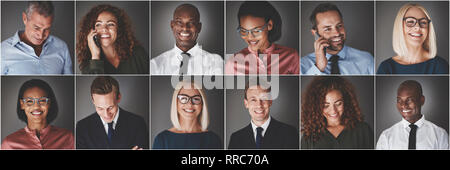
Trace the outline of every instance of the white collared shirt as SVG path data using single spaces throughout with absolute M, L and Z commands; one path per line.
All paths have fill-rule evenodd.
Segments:
M 433 150 L 442 149 L 448 149 L 449 145 L 448 140 L 448 135 L 446 131 L 442 128 L 436 125 L 429 121 L 425 120 L 424 115 L 421 116 L 423 117 L 413 124 L 418 126 L 416 133 L 416 150 L 422 150 L 435 149 Z M 411 128 L 409 127 L 410 123 L 402 118 L 402 120 L 391 127 L 383 131 L 378 140 L 377 144 L 376 149 L 381 150 L 390 150 L 388 149 L 397 150 L 404 150 L 408 149 L 409 135 Z
M 263 128 L 262 135 L 264 137 L 266 131 L 270 123 L 271 119 L 270 115 L 269 118 L 266 120 L 267 121 L 260 126 L 261 127 Z M 258 128 L 258 126 L 253 123 L 255 122 L 251 121 L 251 124 L 253 131 L 255 142 L 256 140 L 257 132 L 256 128 Z
M 202 47 L 197 44 L 186 52 L 191 55 L 189 61 L 187 71 L 187 75 L 223 75 L 223 60 L 221 56 L 217 54 L 210 53 L 202 49 Z M 182 55 L 183 51 L 179 49 L 175 44 L 174 48 L 161 54 L 155 58 L 150 61 L 150 67 L 152 75 L 179 75 L 180 65 L 183 59 Z
M 114 119 L 113 120 L 113 129 L 117 128 L 116 127 L 119 115 L 120 109 L 118 109 Z M 108 133 L 108 123 L 101 118 L 103 117 L 100 117 L 101 120 L 106 132 L 107 135 Z

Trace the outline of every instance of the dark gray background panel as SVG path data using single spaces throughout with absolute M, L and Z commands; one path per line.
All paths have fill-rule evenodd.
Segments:
M 170 109 L 172 102 L 172 97 L 174 90 L 171 83 L 171 76 L 152 76 L 151 97 L 151 143 L 153 144 L 154 139 L 159 133 L 172 127 L 173 127 L 170 118 Z M 223 89 L 207 89 L 203 87 L 204 92 L 205 92 L 208 104 L 208 110 L 210 118 L 210 122 L 208 130 L 213 132 L 217 134 L 221 139 L 223 147 L 224 125 L 224 94 Z
M 50 34 L 59 38 L 63 40 L 67 44 L 72 59 L 73 67 L 75 67 L 75 55 L 74 51 L 75 45 L 75 36 L 74 32 L 75 28 L 74 23 L 74 1 L 68 1 L 64 2 L 60 1 L 55 1 L 51 3 L 53 3 L 55 10 L 55 17 L 53 21 Z M 1 1 L 1 42 L 11 37 L 19 30 L 24 30 L 24 26 L 22 18 L 22 14 L 26 9 L 27 5 L 27 1 Z
M 445 76 L 377 76 L 376 81 L 376 136 L 377 141 L 382 132 L 401 120 L 402 118 L 396 106 L 397 89 L 402 82 L 406 80 L 416 80 L 421 84 L 423 93 L 425 97 L 425 102 L 421 110 L 422 114 L 424 115 L 426 120 L 430 121 L 440 127 L 445 129 L 448 134 L 449 128 L 449 78 Z
M 120 92 L 122 97 L 118 106 L 125 110 L 140 116 L 144 119 L 148 127 L 149 117 L 149 78 L 145 76 L 113 76 L 119 83 Z M 92 83 L 96 76 L 77 76 L 76 79 L 76 120 L 77 122 L 82 119 L 96 112 L 94 105 L 92 104 L 92 100 L 90 92 L 90 87 Z
M 289 47 L 295 49 L 298 51 L 299 43 L 299 2 L 293 1 L 286 2 L 286 1 L 281 2 L 279 1 L 270 1 L 270 2 L 280 14 L 282 19 L 282 34 L 280 40 L 276 41 L 275 43 L 280 45 Z M 239 34 L 236 30 L 239 26 L 239 22 L 237 16 L 239 8 L 243 1 L 227 1 L 226 4 L 226 42 L 226 54 L 232 54 L 237 53 L 243 49 L 248 47 L 247 43 L 241 38 Z
M 419 1 L 411 2 L 385 2 L 381 1 L 376 3 L 377 14 L 376 19 L 376 31 L 377 29 L 376 38 L 376 66 L 377 70 L 380 63 L 385 60 L 389 58 L 398 55 L 393 51 L 392 42 L 392 36 L 394 21 L 398 11 L 404 4 L 409 3 L 416 3 L 421 5 L 425 7 L 431 16 L 432 23 L 433 23 L 435 30 L 437 42 L 437 55 L 443 58 L 448 61 L 449 57 L 449 2 L 444 1 L 440 2 L 423 2 Z
M 343 16 L 344 24 L 346 31 L 346 40 L 345 45 L 361 50 L 366 51 L 374 55 L 374 1 L 362 2 L 339 2 L 333 1 L 329 3 L 335 4 L 339 9 Z M 301 51 L 300 53 L 302 57 L 310 53 L 314 53 L 314 43 L 315 39 L 311 32 L 312 25 L 309 19 L 310 16 L 315 7 L 321 3 L 325 3 L 326 2 L 306 1 L 301 1 L 301 21 L 302 25 L 301 30 Z
M 299 129 L 299 114 L 300 116 L 299 107 L 299 78 L 295 76 L 284 76 L 279 78 L 279 94 L 277 98 L 273 100 L 272 106 L 270 108 L 270 115 L 277 120 L 292 126 L 297 129 Z M 231 134 L 245 127 L 250 124 L 251 118 L 248 111 L 245 107 L 244 102 L 244 88 L 236 88 L 237 85 L 234 84 L 235 88 L 226 90 L 226 107 L 227 111 L 226 115 L 227 121 L 226 131 L 227 139 L 226 143 L 228 147 Z M 237 83 L 236 77 L 230 77 L 226 77 L 225 82 L 231 78 L 235 78 L 234 83 Z M 274 91 L 272 87 L 272 91 Z
M 69 130 L 74 132 L 74 78 L 71 76 L 43 76 L 39 77 L 19 76 L 2 76 L 1 79 L 2 84 L 1 89 L 1 138 L 2 140 L 8 135 L 16 131 L 25 127 L 26 123 L 19 120 L 16 110 L 19 91 L 22 84 L 27 81 L 33 79 L 40 79 L 48 83 L 54 92 L 58 103 L 59 112 L 55 120 L 50 124 L 52 125 Z
M 175 40 L 170 26 L 170 22 L 173 18 L 173 13 L 176 7 L 185 3 L 189 3 L 197 7 L 200 13 L 200 21 L 202 24 L 202 28 L 197 40 L 198 44 L 202 46 L 203 49 L 209 52 L 218 54 L 223 57 L 224 38 L 224 18 L 223 1 L 204 1 L 200 2 L 194 1 L 152 1 L 151 4 L 152 27 L 151 31 L 152 39 L 151 41 L 152 47 L 151 57 L 153 58 L 170 49 L 174 48 Z
M 149 52 L 149 21 L 150 23 L 149 14 L 149 2 L 143 1 L 84 1 L 77 1 L 76 6 L 76 30 L 78 35 L 80 27 L 80 22 L 82 18 L 88 13 L 91 8 L 97 5 L 104 4 L 108 4 L 122 9 L 126 12 L 129 17 L 131 21 L 131 26 L 134 32 L 134 35 L 139 42 L 148 54 Z M 77 73 L 81 73 L 77 64 L 75 69 Z

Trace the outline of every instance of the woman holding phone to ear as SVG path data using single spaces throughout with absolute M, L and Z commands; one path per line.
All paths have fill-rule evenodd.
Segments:
M 377 74 L 449 74 L 448 62 L 437 55 L 437 50 L 436 37 L 433 24 L 430 16 L 426 9 L 422 6 L 417 4 L 407 4 L 402 6 L 398 12 L 394 22 L 393 35 L 393 49 L 397 55 L 386 60 L 381 63 L 378 68 Z
M 133 34 L 131 27 L 131 21 L 124 10 L 118 8 L 110 5 L 97 5 L 90 10 L 83 18 L 80 25 L 80 30 L 78 34 L 77 51 L 77 56 L 80 70 L 84 74 L 149 74 L 149 58 L 148 54 L 142 46 L 140 46 Z

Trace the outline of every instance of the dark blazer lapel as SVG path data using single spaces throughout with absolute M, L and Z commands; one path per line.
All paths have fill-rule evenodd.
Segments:
M 245 141 L 246 145 L 247 145 L 249 146 L 245 146 L 251 148 L 256 148 L 256 141 L 255 141 L 253 129 L 251 123 L 246 127 L 245 128 L 245 139 L 242 140 Z
M 127 137 L 128 134 L 123 133 L 126 132 L 126 126 L 121 126 L 127 124 L 128 114 L 128 112 L 124 110 L 119 107 L 120 110 L 119 117 L 116 124 L 114 136 L 112 137 L 114 146 L 116 147 L 120 147 L 124 145 L 127 142 L 122 140 Z M 125 139 L 128 140 L 130 139 Z
M 95 144 L 103 148 L 109 148 L 109 144 L 107 139 L 107 135 L 101 119 L 97 112 L 96 114 L 93 126 L 92 132 L 91 134 L 95 135 L 92 137 L 94 140 Z
M 271 146 L 275 143 L 279 143 L 279 141 L 277 141 L 281 139 L 276 139 L 276 137 L 275 137 L 278 130 L 278 121 L 271 117 L 271 120 L 267 129 L 265 133 L 264 132 L 263 145 L 262 143 L 263 147 L 266 147 Z

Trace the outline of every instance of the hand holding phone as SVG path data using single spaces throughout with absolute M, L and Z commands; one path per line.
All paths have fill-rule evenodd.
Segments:
M 328 63 L 328 61 L 326 58 L 326 49 L 329 45 L 328 40 L 321 36 L 319 35 L 317 31 L 315 31 L 314 36 L 315 36 L 315 40 L 314 44 L 316 60 L 316 66 L 319 70 L 323 72 L 325 69 Z
M 94 60 L 99 60 L 100 58 L 101 46 L 98 35 L 97 34 L 95 29 L 92 29 L 88 35 L 87 36 L 88 46 L 90 50 L 91 54 L 91 59 Z

